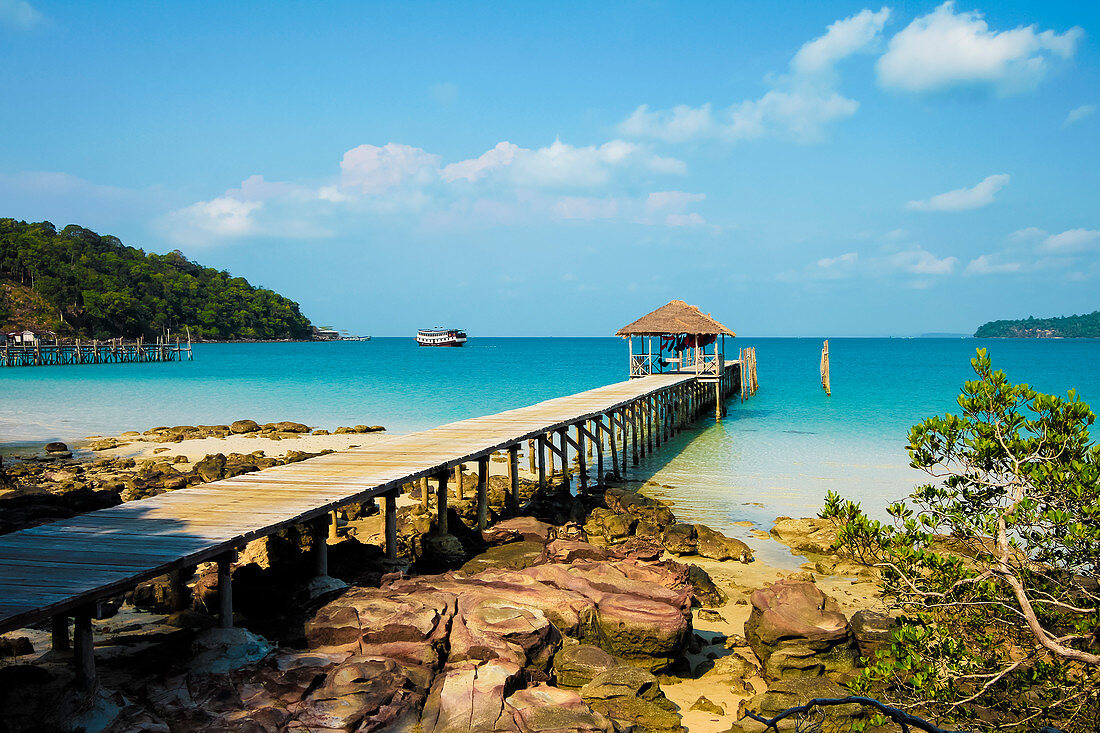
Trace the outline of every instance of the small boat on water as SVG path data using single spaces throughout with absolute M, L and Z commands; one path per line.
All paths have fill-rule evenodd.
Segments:
M 465 331 L 458 329 L 450 329 L 437 328 L 433 329 L 422 329 L 418 331 L 416 338 L 418 345 L 423 346 L 459 347 L 465 344 L 467 339 Z

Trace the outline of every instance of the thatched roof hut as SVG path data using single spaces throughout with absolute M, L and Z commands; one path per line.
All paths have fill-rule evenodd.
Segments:
M 707 314 L 703 314 L 697 307 L 680 300 L 673 300 L 618 330 L 616 335 L 626 338 L 633 336 L 653 336 L 686 334 L 695 336 L 706 335 L 717 336 L 721 335 L 736 336 L 734 332 Z

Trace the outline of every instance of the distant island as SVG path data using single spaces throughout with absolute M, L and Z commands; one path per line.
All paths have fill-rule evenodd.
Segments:
M 31 223 L 0 217 L 0 328 L 4 333 L 17 329 L 51 331 L 63 337 L 98 339 L 143 337 L 152 339 L 169 331 L 182 337 L 187 332 L 200 340 L 253 340 L 312 339 L 314 330 L 308 319 L 301 314 L 299 304 L 268 289 L 255 287 L 243 278 L 197 264 L 176 250 L 162 256 L 124 245 L 117 237 L 99 234 L 75 224 L 58 231 L 51 222 Z
M 1038 319 L 1033 317 L 1016 320 L 1001 320 L 989 322 L 978 328 L 974 335 L 981 338 L 1100 338 L 1100 310 L 1087 314 Z

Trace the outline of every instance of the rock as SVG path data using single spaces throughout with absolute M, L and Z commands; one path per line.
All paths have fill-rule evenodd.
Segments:
M 725 716 L 725 709 L 721 706 L 713 702 L 704 696 L 701 696 L 691 705 L 690 710 L 696 710 L 720 716 Z
M 829 555 L 835 553 L 834 547 L 837 538 L 836 527 L 831 520 L 813 518 L 793 519 L 789 517 L 777 517 L 770 534 L 781 542 L 787 545 L 797 552 L 818 555 Z
M 696 524 L 695 528 L 696 536 L 696 551 L 700 556 L 716 560 L 736 559 L 744 563 L 751 562 L 753 558 L 753 554 L 750 548 L 742 541 L 728 537 L 702 524 Z
M 0 637 L 0 657 L 10 657 L 21 656 L 34 653 L 34 648 L 29 638 L 25 636 L 13 637 L 6 637 Z
M 636 730 L 654 733 L 679 733 L 683 730 L 680 716 L 675 705 L 664 696 L 655 677 L 650 673 L 636 667 L 620 666 L 599 674 L 590 682 L 580 689 L 579 694 L 592 709 L 619 723 L 634 726 Z
M 696 554 L 696 533 L 694 525 L 683 523 L 677 523 L 667 526 L 662 535 L 662 543 L 668 552 L 677 555 Z
M 456 610 L 456 600 L 453 594 L 423 592 L 412 594 L 396 593 L 388 590 L 353 588 L 337 599 L 323 606 L 305 625 L 305 638 L 310 647 L 332 650 L 360 651 L 365 645 L 394 642 L 412 642 L 434 648 L 441 648 L 446 641 L 450 624 Z
M 422 730 L 440 733 L 480 733 L 484 731 L 507 730 L 501 723 L 512 716 L 504 710 L 504 701 L 507 689 L 514 688 L 520 669 L 514 665 L 496 662 L 478 665 L 470 662 L 447 665 L 445 670 L 435 678 L 421 716 L 420 726 Z
M 225 477 L 226 465 L 226 457 L 220 453 L 209 455 L 194 465 L 193 473 L 200 478 L 202 482 L 209 482 L 219 480 Z
M 716 611 L 708 609 L 700 609 L 697 613 L 697 617 L 701 620 L 714 623 L 725 623 L 724 617 Z
M 752 698 L 745 704 L 746 708 L 766 718 L 770 718 L 790 708 L 806 704 L 812 699 L 843 698 L 849 696 L 850 692 L 832 680 L 822 677 L 798 677 L 770 682 L 768 690 Z M 827 718 L 849 720 L 863 716 L 863 707 L 857 703 L 844 705 L 830 706 L 822 708 Z
M 230 432 L 234 434 L 240 434 L 251 433 L 259 431 L 260 427 L 258 423 L 252 420 L 245 419 L 232 422 L 229 427 Z
M 192 644 L 193 657 L 188 664 L 191 672 L 199 674 L 223 674 L 254 663 L 268 655 L 274 649 L 267 640 L 242 628 L 211 628 L 197 635 Z
M 284 421 L 274 424 L 274 429 L 280 432 L 300 434 L 307 433 L 310 431 L 309 427 L 300 423 Z
M 497 568 L 519 570 L 532 566 L 543 560 L 544 545 L 538 542 L 528 541 L 521 541 L 492 547 L 468 561 L 461 567 L 461 572 L 470 575 L 476 574 L 490 568 Z
M 432 533 L 423 539 L 423 552 L 420 558 L 421 563 L 427 567 L 434 568 L 455 568 L 460 567 L 466 562 L 468 555 L 465 548 L 460 540 L 452 534 L 441 535 Z M 455 523 L 459 523 L 456 518 Z
M 554 526 L 531 517 L 517 517 L 495 523 L 483 533 L 484 540 L 491 544 L 501 544 L 513 541 L 518 538 L 528 541 L 545 544 L 549 542 L 554 529 Z
M 846 619 L 835 602 L 811 583 L 803 581 L 782 580 L 752 593 L 750 600 L 753 608 L 745 625 L 745 632 L 748 642 L 763 664 L 765 677 L 772 680 L 800 676 L 818 676 L 827 674 L 842 677 L 851 674 L 858 662 L 858 653 Z
M 610 720 L 590 708 L 576 692 L 543 685 L 537 685 L 516 691 L 506 701 L 506 709 L 512 714 L 512 721 L 521 733 L 613 733 L 616 729 Z
M 600 560 L 606 560 L 608 556 L 608 551 L 586 542 L 576 540 L 556 539 L 545 546 L 544 557 L 547 561 L 553 562 L 568 563 L 583 559 Z
M 64 443 L 59 441 L 56 441 L 45 444 L 44 449 L 47 453 L 65 453 L 69 451 L 68 446 Z
M 889 615 L 868 610 L 859 610 L 850 618 L 850 627 L 862 657 L 873 660 L 877 651 L 890 649 L 891 644 L 891 635 L 897 624 L 896 620 Z
M 559 687 L 579 688 L 590 682 L 601 673 L 620 665 L 617 660 L 599 647 L 583 644 L 564 645 L 553 658 L 553 666 L 556 683 Z
M 418 710 L 424 698 L 424 691 L 419 689 L 409 671 L 400 664 L 390 659 L 375 659 L 353 656 L 325 673 L 323 683 L 309 694 L 306 710 L 296 718 L 306 729 L 349 730 L 411 729 L 415 726 Z
M 605 504 L 611 511 L 620 514 L 629 514 L 639 521 L 645 521 L 659 528 L 667 527 L 675 523 L 675 517 L 670 509 L 661 502 L 634 491 L 618 488 L 609 488 L 604 495 Z
M 315 599 L 327 594 L 348 588 L 348 584 L 342 580 L 325 575 L 326 576 L 314 576 L 306 585 L 306 593 L 310 599 Z
M 722 606 L 728 601 L 728 597 L 713 581 L 708 573 L 698 565 L 691 564 L 687 565 L 688 581 L 692 586 L 695 600 L 704 608 L 713 608 Z
M 330 431 L 326 429 L 314 429 L 311 434 L 320 436 L 323 435 L 331 435 Z

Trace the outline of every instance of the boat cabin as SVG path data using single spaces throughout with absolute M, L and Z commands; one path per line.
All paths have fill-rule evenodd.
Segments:
M 674 300 L 620 329 L 616 334 L 628 341 L 629 355 L 629 377 L 634 378 L 663 373 L 693 373 L 705 378 L 717 379 L 722 374 L 725 364 L 725 336 L 736 337 L 734 332 L 698 308 L 680 300 Z

